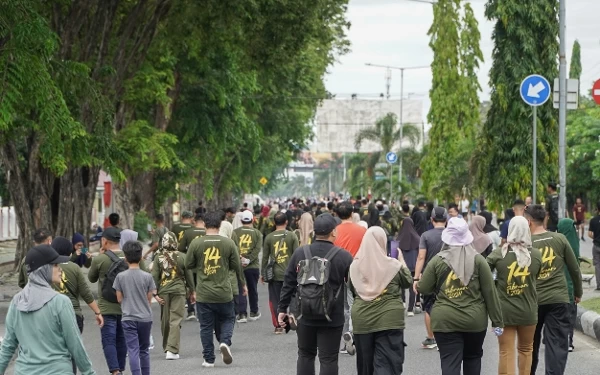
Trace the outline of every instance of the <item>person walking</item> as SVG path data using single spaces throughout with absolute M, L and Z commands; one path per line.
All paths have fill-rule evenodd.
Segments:
M 314 235 L 314 220 L 311 213 L 305 211 L 300 218 L 299 223 L 299 227 L 297 231 L 298 232 L 299 244 L 300 246 L 307 245 L 311 245 Z
M 442 234 L 446 226 L 448 218 L 448 211 L 443 207 L 440 206 L 433 209 L 431 215 L 431 222 L 434 228 L 421 234 L 418 257 L 415 268 L 415 274 L 413 288 L 415 294 L 420 294 L 417 290 L 417 284 L 429 263 L 440 251 L 443 245 Z M 431 326 L 431 319 L 430 314 L 436 299 L 434 295 L 422 295 L 422 306 L 425 313 L 424 316 L 426 331 L 426 338 L 422 343 L 422 347 L 428 349 L 435 349 L 437 346 Z
M 152 323 L 152 315 L 151 302 L 153 297 L 163 306 L 164 302 L 156 293 L 156 288 L 153 278 L 148 272 L 141 270 L 139 264 L 142 259 L 143 248 L 140 242 L 134 241 L 128 241 L 123 247 L 123 251 L 127 263 L 128 269 L 117 274 L 113 286 L 116 293 L 118 303 L 122 305 L 122 325 L 128 353 L 131 375 L 150 375 L 150 360 L 149 351 Z
M 595 291 L 600 291 L 600 200 L 597 203 L 597 213 L 595 217 L 590 220 L 588 232 L 588 236 L 592 239 L 593 243 L 592 253 L 593 257 L 593 263 L 595 270 L 596 287 Z
M 416 231 L 413 222 L 411 218 L 405 218 L 397 239 L 400 252 L 411 275 L 411 279 L 414 279 L 416 265 L 419 252 L 420 241 L 420 237 Z M 408 288 L 409 294 L 407 305 L 408 316 L 411 317 L 416 313 L 420 313 L 421 311 L 419 295 L 415 292 L 411 281 L 411 287 Z M 403 298 L 401 299 L 405 300 L 405 286 L 402 290 Z
M 4 374 L 14 354 L 18 351 L 14 371 L 14 375 L 57 374 L 68 374 L 73 372 L 71 360 L 74 360 L 77 367 L 83 375 L 96 375 L 82 342 L 71 300 L 65 295 L 59 293 L 52 289 L 51 285 L 61 283 L 61 264 L 69 262 L 69 257 L 59 255 L 50 245 L 39 245 L 29 249 L 23 264 L 28 271 L 28 280 L 22 291 L 15 295 L 9 306 L 5 321 L 5 335 L 0 348 L 0 374 Z
M 492 248 L 494 249 L 498 248 L 501 244 L 500 232 L 497 228 L 492 225 L 493 216 L 491 212 L 485 211 L 481 211 L 478 215 L 484 217 L 485 221 L 485 225 L 483 231 L 487 234 L 490 239 L 492 243 Z
M 472 234 L 474 238 L 472 245 L 475 250 L 485 258 L 492 252 L 493 248 L 492 240 L 490 238 L 484 231 L 486 223 L 486 219 L 481 216 L 473 216 L 469 229 Z
M 486 259 L 492 271 L 496 271 L 496 289 L 499 299 L 505 326 L 503 334 L 498 337 L 499 347 L 499 356 L 498 375 L 528 375 L 531 371 L 533 344 L 537 321 L 537 301 L 536 284 L 541 268 L 541 253 L 538 249 L 532 248 L 532 244 L 528 221 L 523 217 L 517 216 L 511 220 L 508 231 L 507 242 L 501 247 L 494 250 Z M 518 350 L 518 363 L 516 353 Z M 517 343 L 515 348 L 515 339 Z
M 547 191 L 546 204 L 545 208 L 546 212 L 545 226 L 547 231 L 556 233 L 559 219 L 559 212 L 560 206 L 556 183 L 551 182 L 547 184 Z
M 412 286 L 412 277 L 409 270 L 403 260 L 394 259 L 387 256 L 387 235 L 381 227 L 373 227 L 367 230 L 359 250 L 350 268 L 348 286 L 354 297 L 354 302 L 352 308 L 352 315 L 354 339 L 357 353 L 357 369 L 359 375 L 393 375 L 402 374 L 405 355 L 404 344 L 404 306 L 401 301 L 401 291 L 405 288 Z
M 314 224 L 316 239 L 310 246 L 304 246 L 302 251 L 295 251 L 285 272 L 285 278 L 278 307 L 278 324 L 284 328 L 289 324 L 291 328 L 297 327 L 298 356 L 296 375 L 315 375 L 315 358 L 318 353 L 320 364 L 320 375 L 338 375 L 339 344 L 344 325 L 344 299 L 339 297 L 348 274 L 353 258 L 350 253 L 334 245 L 334 241 L 337 235 L 336 221 L 332 215 L 325 213 L 316 218 Z M 327 288 L 335 298 L 328 304 L 327 315 L 311 316 L 300 316 L 299 311 L 291 311 L 300 318 L 296 323 L 288 311 L 294 294 L 298 295 L 298 265 L 302 263 L 306 265 L 311 259 L 322 263 L 327 258 L 329 272 L 327 283 Z
M 261 232 L 253 227 L 253 215 L 251 211 L 246 210 L 241 213 L 237 214 L 234 223 L 238 220 L 238 215 L 242 226 L 233 230 L 239 239 L 239 247 L 241 259 L 241 263 L 248 290 L 248 298 L 240 293 L 237 300 L 237 311 L 239 316 L 252 321 L 258 320 L 261 316 L 259 309 L 258 286 L 260 275 L 259 255 L 262 250 L 263 241 Z M 250 304 L 250 314 L 248 318 L 248 299 Z
M 488 316 L 500 335 L 504 326 L 502 314 L 491 271 L 484 258 L 478 254 L 472 246 L 473 237 L 464 218 L 451 218 L 442 234 L 443 248 L 430 262 L 416 288 L 420 293 L 433 295 L 437 298 L 431 312 L 431 325 L 440 353 L 442 375 L 460 375 L 462 370 L 464 375 L 479 375 L 481 371 L 481 359 L 483 355 L 483 345 L 488 325 Z
M 35 231 L 33 235 L 34 246 L 43 245 L 50 245 L 52 242 L 52 235 L 50 231 L 44 228 L 40 228 Z M 28 281 L 27 267 L 25 265 L 25 256 L 21 261 L 18 267 L 18 286 L 22 289 L 24 288 Z
M 286 270 L 287 269 L 293 253 L 299 245 L 298 239 L 294 233 L 286 230 L 287 224 L 287 216 L 283 213 L 279 212 L 274 217 L 274 221 L 276 226 L 276 230 L 268 235 L 264 243 L 261 271 L 261 282 L 268 282 L 269 302 L 275 334 L 280 334 L 284 332 L 277 320 L 277 307 L 279 303 Z
M 358 224 L 354 223 L 352 219 L 354 208 L 350 202 L 342 202 L 338 207 L 338 216 L 342 222 L 336 229 L 336 236 L 334 245 L 346 250 L 354 257 L 357 253 L 359 249 L 367 229 Z M 342 339 L 340 353 L 353 355 L 355 352 L 352 335 L 353 326 L 352 328 L 351 310 L 354 297 L 344 285 L 344 314 L 345 320 L 343 330 L 344 333 Z
M 185 260 L 185 268 L 196 272 L 195 289 L 190 298 L 192 302 L 196 301 L 196 305 L 200 326 L 200 333 L 203 350 L 204 361 L 202 367 L 213 368 L 215 360 L 213 336 L 216 324 L 220 324 L 219 347 L 223 362 L 228 365 L 234 361 L 230 348 L 235 320 L 235 313 L 232 286 L 229 275 L 229 270 L 235 270 L 238 279 L 242 284 L 243 294 L 248 294 L 241 269 L 239 253 L 233 240 L 219 235 L 219 230 L 222 220 L 222 212 L 211 212 L 205 215 L 206 231 L 206 236 L 194 240 L 188 250 Z
M 545 230 L 544 223 L 547 217 L 545 208 L 540 205 L 529 205 L 525 211 L 525 217 L 529 221 L 533 247 L 540 249 L 542 253 L 542 268 L 536 284 L 538 299 L 538 321 L 534 338 L 533 355 L 531 374 L 535 375 L 539 360 L 539 351 L 542 341 L 542 330 L 545 344 L 545 363 L 547 375 L 564 374 L 568 355 L 568 338 L 570 322 L 570 315 L 569 298 L 566 279 L 564 275 L 564 268 L 566 267 L 574 285 L 574 302 L 579 303 L 583 293 L 581 276 L 578 263 L 574 253 L 566 238 L 561 234 Z
M 569 243 L 574 252 L 578 264 L 580 264 L 580 244 L 578 235 L 578 231 L 576 228 L 576 223 L 571 219 L 567 218 L 559 219 L 558 228 L 558 233 L 564 235 Z M 569 352 L 574 351 L 573 337 L 577 318 L 577 304 L 575 303 L 574 286 L 570 274 L 565 267 L 564 272 L 567 282 L 567 287 L 569 295 L 570 320 L 569 333 Z
M 181 323 L 184 317 L 186 298 L 190 296 L 194 289 L 194 283 L 192 273 L 185 268 L 185 254 L 179 252 L 177 237 L 174 232 L 168 232 L 163 236 L 161 249 L 155 258 L 151 273 L 158 290 L 158 295 L 164 303 L 161 306 L 161 330 L 163 337 L 163 350 L 166 354 L 166 360 L 178 360 L 180 349 L 180 337 Z
M 80 267 L 90 268 L 92 259 L 89 249 L 85 247 L 85 240 L 84 236 L 79 233 L 75 233 L 72 237 L 72 243 L 73 247 L 70 261 L 76 264 Z
M 182 212 L 181 217 L 181 222 L 176 224 L 171 228 L 171 232 L 174 233 L 179 243 L 182 239 L 185 231 L 193 227 L 194 213 L 186 210 Z
M 576 197 L 576 202 L 573 207 L 573 219 L 575 222 L 578 236 L 581 232 L 581 240 L 585 242 L 584 231 L 585 233 L 585 218 L 587 210 L 586 211 L 586 206 L 582 203 L 582 199 L 580 197 Z

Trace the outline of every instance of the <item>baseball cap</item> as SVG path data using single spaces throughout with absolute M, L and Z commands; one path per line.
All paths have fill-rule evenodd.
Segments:
M 187 211 L 183 211 L 181 215 L 182 218 L 190 219 L 194 217 L 194 214 L 190 211 L 185 210 Z
M 59 264 L 68 263 L 70 258 L 69 256 L 64 256 L 60 255 L 55 249 L 48 245 L 39 245 L 32 248 L 28 251 L 25 259 L 25 263 L 27 268 L 27 272 L 30 273 L 43 266 L 49 264 Z
M 121 236 L 121 230 L 118 228 L 114 227 L 110 227 L 105 229 L 102 235 L 102 237 L 107 239 L 108 240 L 116 243 L 120 242 Z
M 253 221 L 254 217 L 252 212 L 248 210 L 246 210 L 242 212 L 241 222 L 246 224 L 250 223 Z
M 433 209 L 431 215 L 431 219 L 438 221 L 443 221 L 448 220 L 448 215 L 447 211 L 444 207 L 438 206 Z
M 314 224 L 314 231 L 316 235 L 327 235 L 331 233 L 336 227 L 337 223 L 335 219 L 330 213 L 325 213 L 320 215 L 315 219 Z

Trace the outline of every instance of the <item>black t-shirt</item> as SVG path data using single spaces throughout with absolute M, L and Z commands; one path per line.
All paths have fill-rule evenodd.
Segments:
M 600 215 L 598 215 L 591 219 L 589 226 L 589 231 L 592 232 L 594 237 L 593 242 L 595 245 L 600 246 Z
M 319 326 L 336 327 L 343 326 L 345 321 L 344 312 L 344 289 L 350 266 L 353 260 L 352 255 L 348 252 L 343 250 L 338 252 L 331 262 L 329 280 L 329 285 L 337 292 L 339 287 L 343 289 L 340 291 L 331 315 L 332 321 L 302 318 L 302 323 L 309 326 Z M 297 286 L 297 267 L 299 262 L 305 259 L 303 245 L 295 250 L 290 261 L 284 277 L 283 287 L 282 287 L 278 309 L 279 312 L 286 312 L 295 294 Z M 317 240 L 310 247 L 312 256 L 325 257 L 329 251 L 334 246 L 332 242 Z
M 419 210 L 413 212 L 412 217 L 412 221 L 413 219 L 415 229 L 418 234 L 421 235 L 427 231 L 429 222 L 428 216 L 429 216 L 427 211 Z

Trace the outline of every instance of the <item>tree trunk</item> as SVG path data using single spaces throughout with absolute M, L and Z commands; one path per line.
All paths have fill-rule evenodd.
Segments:
M 136 187 L 133 190 L 133 208 L 135 212 L 143 211 L 147 213 L 149 217 L 153 217 L 157 214 L 156 209 L 156 179 L 155 181 L 156 174 L 151 171 L 149 172 L 145 172 L 130 179 L 132 187 Z
M 122 183 L 113 183 L 113 189 L 114 209 L 120 216 L 121 227 L 125 229 L 134 229 L 134 218 L 136 210 L 134 208 L 134 194 L 132 190 L 130 182 L 124 182 Z

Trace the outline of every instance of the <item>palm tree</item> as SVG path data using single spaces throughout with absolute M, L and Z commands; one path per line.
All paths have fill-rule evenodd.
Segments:
M 393 150 L 394 146 L 399 143 L 401 148 L 400 153 L 404 154 L 406 150 L 402 149 L 402 145 L 404 141 L 408 141 L 410 145 L 409 149 L 414 150 L 416 146 L 420 141 L 421 131 L 419 127 L 412 124 L 404 124 L 402 128 L 402 139 L 400 139 L 400 129 L 397 125 L 397 117 L 394 113 L 389 113 L 375 122 L 375 126 L 363 129 L 356 135 L 355 142 L 355 146 L 358 152 L 364 141 L 368 140 L 377 143 L 381 146 L 381 151 L 371 153 L 367 159 L 365 167 L 367 174 L 370 178 L 374 178 L 374 171 L 378 163 L 383 161 L 384 155 Z

